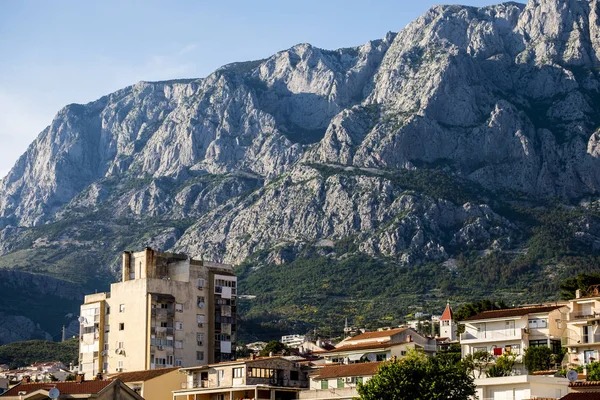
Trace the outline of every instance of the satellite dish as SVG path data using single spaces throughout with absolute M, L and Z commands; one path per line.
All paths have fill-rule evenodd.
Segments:
M 576 370 L 575 370 L 572 369 L 567 372 L 567 379 L 571 382 L 573 382 L 577 380 L 578 378 L 578 374 Z
M 59 397 L 60 393 L 58 389 L 56 388 L 52 388 L 49 392 L 49 394 L 48 394 L 51 399 L 57 399 Z
M 372 362 L 375 361 L 376 361 L 376 355 L 372 353 L 368 353 L 370 354 L 367 354 L 367 359 Z

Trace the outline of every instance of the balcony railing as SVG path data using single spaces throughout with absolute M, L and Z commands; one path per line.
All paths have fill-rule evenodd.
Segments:
M 521 329 L 516 328 L 507 332 L 506 330 L 483 331 L 479 331 L 475 333 L 471 332 L 466 332 L 461 335 L 461 340 L 503 340 L 520 339 L 523 333 Z

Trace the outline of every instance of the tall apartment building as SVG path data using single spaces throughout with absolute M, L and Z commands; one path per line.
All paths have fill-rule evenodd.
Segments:
M 191 259 L 185 255 L 160 252 L 147 248 L 140 252 L 123 252 L 122 281 L 111 285 L 110 292 L 87 295 L 81 309 L 79 369 L 89 379 L 100 373 L 113 373 L 179 366 L 188 367 L 230 360 L 234 358 L 236 329 L 236 279 L 231 265 L 215 263 Z

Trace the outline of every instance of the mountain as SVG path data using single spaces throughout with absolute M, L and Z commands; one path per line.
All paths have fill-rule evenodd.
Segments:
M 457 301 L 495 296 L 519 302 L 555 299 L 560 279 L 600 267 L 600 211 L 600 6 L 597 0 L 531 0 L 528 4 L 508 3 L 488 7 L 436 6 L 401 31 L 356 47 L 329 51 L 303 43 L 263 60 L 226 65 L 203 79 L 138 83 L 85 105 L 72 104 L 62 109 L 0 183 L 0 267 L 12 272 L 58 280 L 80 291 L 103 290 L 118 275 L 120 251 L 148 246 L 190 254 L 195 257 L 238 264 L 243 298 L 241 308 L 249 339 L 268 328 L 289 331 L 315 326 L 336 330 L 346 316 L 358 323 L 395 323 L 405 314 L 421 307 L 433 310 L 449 296 Z M 4 318 L 19 316 L 13 300 L 0 296 L 0 313 L 10 307 Z M 57 320 L 39 327 L 47 332 L 59 326 Z M 20 315 L 39 322 L 40 311 Z

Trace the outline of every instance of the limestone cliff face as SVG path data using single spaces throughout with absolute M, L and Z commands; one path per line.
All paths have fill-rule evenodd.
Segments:
M 531 0 L 528 4 L 508 3 L 488 7 L 436 6 L 399 32 L 357 47 L 330 51 L 302 43 L 263 60 L 226 65 L 204 79 L 138 83 L 90 103 L 65 107 L 31 145 L 0 184 L 0 249 L 4 255 L 27 247 L 27 243 L 46 243 L 39 250 L 76 243 L 77 250 L 104 248 L 108 232 L 124 239 L 111 241 L 109 265 L 117 265 L 113 257 L 126 246 L 156 245 L 200 257 L 236 262 L 260 251 L 267 251 L 270 262 L 286 262 L 306 250 L 341 257 L 339 241 L 352 241 L 356 251 L 405 263 L 444 262 L 458 249 L 489 250 L 513 245 L 523 234 L 515 223 L 497 214 L 492 201 L 496 194 L 531 199 L 554 197 L 565 199 L 596 198 L 600 189 L 600 29 L 598 0 Z M 440 194 L 424 172 L 441 168 L 446 175 L 479 187 L 468 196 Z M 581 230 L 581 237 L 595 238 L 593 227 Z

